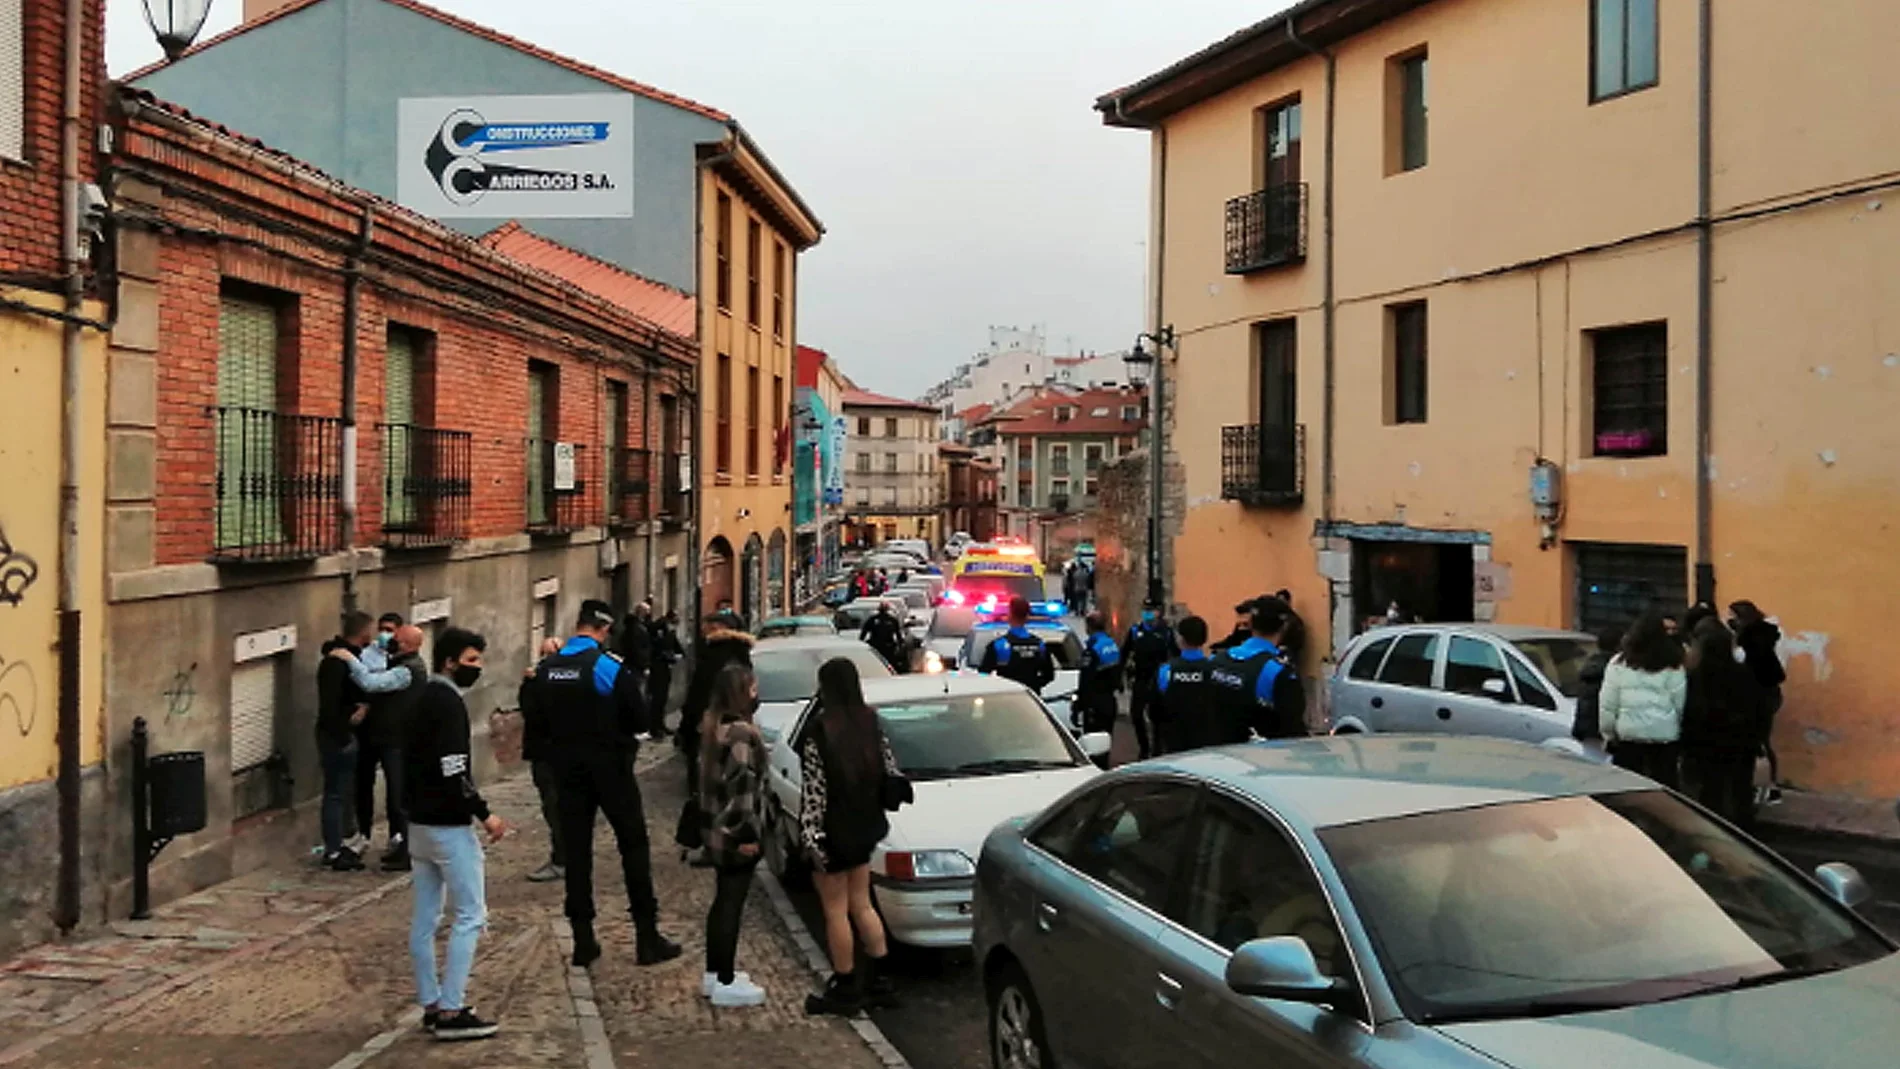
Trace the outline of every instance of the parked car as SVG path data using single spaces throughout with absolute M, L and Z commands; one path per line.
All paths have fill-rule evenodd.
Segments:
M 898 587 L 915 587 L 925 591 L 932 605 L 940 600 L 948 584 L 948 579 L 940 574 L 915 574 Z
M 1592 635 L 1561 630 L 1485 624 L 1428 624 L 1380 628 L 1361 635 L 1343 651 L 1329 684 L 1331 729 L 1335 734 L 1401 732 L 1487 735 L 1546 745 L 1578 754 L 1587 752 L 1570 738 L 1581 669 L 1597 645 Z M 1601 759 L 1600 749 L 1587 753 Z
M 920 639 L 929 625 L 933 602 L 926 588 L 912 585 L 894 587 L 884 597 L 901 601 L 905 607 L 904 619 L 907 631 L 913 639 Z
M 1675 794 L 1623 770 L 1586 764 L 1522 743 L 1477 738 L 1337 736 L 1205 750 L 1131 765 L 1094 779 L 1035 818 L 1000 825 L 984 844 L 978 864 L 973 951 L 987 991 L 993 1066 L 1227 1068 L 1246 1065 L 1459 1069 L 1561 1069 L 1596 1065 L 1642 1069 L 1871 1069 L 1893 1065 L 1900 966 L 1896 945 L 1851 910 L 1869 891 L 1850 866 L 1826 864 L 1809 876 Z
M 834 658 L 841 657 L 852 660 L 865 680 L 892 677 L 894 669 L 871 647 L 855 639 L 833 634 L 825 637 L 802 636 L 760 639 L 752 649 L 752 665 L 759 686 L 760 706 L 755 720 L 768 743 L 785 729 L 817 692 L 817 672 L 820 665 Z
M 911 946 L 945 948 L 969 945 L 971 931 L 971 899 L 976 856 L 985 837 L 998 822 L 1034 813 L 1097 774 L 1092 758 L 1109 750 L 1107 733 L 1072 740 L 1041 702 L 1019 685 L 1001 678 L 974 676 L 910 677 L 864 680 L 864 699 L 876 710 L 899 767 L 912 782 L 917 800 L 890 815 L 891 831 L 871 858 L 874 898 L 893 939 Z M 808 707 L 788 730 L 769 737 L 771 803 L 778 808 L 765 852 L 773 872 L 785 880 L 800 881 L 809 873 L 797 841 L 802 774 L 797 750 L 803 726 L 813 712 Z
M 878 548 L 886 552 L 900 552 L 905 553 L 922 561 L 927 561 L 931 559 L 932 553 L 929 543 L 923 539 L 894 539 L 886 542 Z
M 881 604 L 889 604 L 900 620 L 906 619 L 909 610 L 901 598 L 887 594 L 880 596 L 854 599 L 840 608 L 833 616 L 834 626 L 840 632 L 855 637 L 868 619 L 875 614 Z
M 766 620 L 757 630 L 756 635 L 759 639 L 786 637 L 797 635 L 818 635 L 827 636 L 836 634 L 836 626 L 831 616 L 806 616 L 778 617 Z
M 973 608 L 946 604 L 938 606 L 923 639 L 924 652 L 937 654 L 941 669 L 954 670 L 963 664 L 965 642 L 977 624 L 977 614 Z

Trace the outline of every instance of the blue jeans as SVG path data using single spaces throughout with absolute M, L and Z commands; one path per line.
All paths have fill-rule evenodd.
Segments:
M 347 746 L 339 747 L 320 741 L 318 746 L 323 780 L 320 813 L 321 834 L 326 858 L 333 857 L 340 851 L 345 835 L 346 807 L 354 790 L 355 768 L 358 752 L 357 744 L 352 740 Z
M 486 923 L 484 857 L 474 826 L 449 827 L 415 824 L 410 827 L 408 842 L 412 860 L 414 903 L 410 936 L 410 951 L 416 979 L 418 1004 L 450 1013 L 466 1008 L 466 990 L 480 934 Z M 444 910 L 445 894 L 453 909 L 444 967 L 438 979 L 434 937 Z

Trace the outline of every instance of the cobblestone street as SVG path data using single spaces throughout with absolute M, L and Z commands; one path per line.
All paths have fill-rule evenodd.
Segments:
M 715 1011 L 698 995 L 710 878 L 679 863 L 669 837 L 684 786 L 679 764 L 655 751 L 641 760 L 664 929 L 687 948 L 681 960 L 653 969 L 637 969 L 610 833 L 601 828 L 596 873 L 605 955 L 589 974 L 567 968 L 559 884 L 528 884 L 524 875 L 544 861 L 548 842 L 525 774 L 491 786 L 490 801 L 515 832 L 487 853 L 489 922 L 471 982 L 471 1001 L 503 1025 L 499 1037 L 479 1044 L 437 1044 L 419 1030 L 405 944 L 410 900 L 407 876 L 324 873 L 297 859 L 165 906 L 151 922 L 126 922 L 83 942 L 38 948 L 0 967 L 0 1066 L 40 1069 L 138 1065 L 143 1069 L 218 1066 L 222 1069 L 353 1069 L 365 1065 L 511 1067 L 657 1064 L 813 1066 L 872 1069 L 882 1063 L 847 1021 L 806 1019 L 801 1004 L 814 979 L 761 886 L 750 899 L 739 961 L 768 991 L 768 1005 L 757 1010 Z

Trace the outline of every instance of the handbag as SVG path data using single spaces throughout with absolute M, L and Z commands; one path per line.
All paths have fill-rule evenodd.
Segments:
M 706 821 L 697 798 L 689 798 L 683 803 L 676 827 L 674 837 L 676 844 L 685 850 L 699 850 L 705 845 L 705 829 Z
M 880 801 L 885 811 L 896 812 L 902 805 L 914 803 L 915 795 L 911 781 L 903 775 L 886 772 L 880 784 Z

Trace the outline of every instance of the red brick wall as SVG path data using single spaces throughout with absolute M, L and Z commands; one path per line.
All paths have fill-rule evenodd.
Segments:
M 0 160 L 0 276 L 21 280 L 48 280 L 59 273 L 60 192 L 59 187 L 60 130 L 64 76 L 64 0 L 23 0 L 24 83 L 24 161 Z M 103 0 L 85 0 L 81 115 L 85 119 L 80 138 L 80 180 L 96 181 L 96 133 L 101 89 L 105 76 L 103 61 Z

